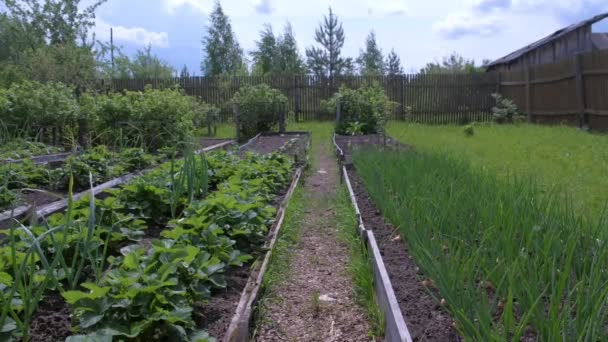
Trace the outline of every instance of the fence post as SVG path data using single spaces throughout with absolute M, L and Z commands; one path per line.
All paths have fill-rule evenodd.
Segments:
M 582 56 L 580 53 L 575 55 L 574 60 L 574 72 L 576 83 L 577 110 L 579 117 L 579 128 L 588 128 L 588 118 L 585 111 L 586 109 L 586 102 L 584 90 L 584 84 L 582 68 Z
M 398 75 L 400 84 L 399 90 L 400 88 L 401 116 L 401 120 L 405 121 L 406 109 L 405 99 L 404 92 L 404 87 L 405 75 Z
M 500 71 L 496 71 L 496 93 L 499 94 L 501 93 L 501 73 Z
M 233 110 L 234 120 L 236 128 L 236 138 L 239 143 L 241 140 L 240 132 L 240 128 L 239 111 L 238 106 L 235 102 L 233 105 Z
M 296 122 L 300 122 L 300 94 L 298 84 L 298 76 L 294 74 L 293 81 L 293 91 L 295 99 L 294 100 L 294 107 L 295 120 Z
M 525 91 L 526 107 L 527 121 L 530 123 L 532 120 L 531 99 L 531 94 L 530 73 L 530 68 L 528 64 L 526 64 L 524 69 L 525 77 Z

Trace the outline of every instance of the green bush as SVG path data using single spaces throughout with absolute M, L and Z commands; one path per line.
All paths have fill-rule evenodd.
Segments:
M 200 107 L 193 98 L 187 96 L 177 89 L 166 89 L 162 90 L 147 88 L 142 92 L 127 92 L 123 94 L 112 94 L 91 100 L 87 105 L 97 119 L 96 124 L 96 131 L 104 143 L 132 146 L 138 146 L 150 151 L 166 146 L 171 146 L 188 140 L 193 130 L 195 112 L 199 111 Z
M 8 129 L 22 132 L 26 136 L 36 135 L 36 128 L 47 127 L 56 127 L 62 129 L 76 126 L 79 111 L 79 107 L 72 88 L 63 84 L 54 82 L 44 83 L 25 81 L 25 82 L 12 84 L 8 89 L 3 90 L 0 94 L 0 120 Z
M 245 140 L 250 138 L 259 133 L 274 131 L 279 127 L 286 111 L 287 99 L 280 91 L 272 88 L 265 84 L 255 86 L 248 86 L 241 89 L 235 94 L 231 102 L 238 107 L 238 123 L 239 125 L 237 134 L 240 140 Z
M 496 106 L 492 107 L 493 117 L 493 121 L 500 124 L 507 123 L 518 123 L 523 121 L 526 119 L 518 110 L 517 106 L 513 100 L 503 97 L 502 95 L 497 93 L 493 93 L 492 96 L 496 102 Z
M 378 84 L 374 84 L 355 89 L 351 89 L 345 86 L 341 87 L 338 93 L 328 100 L 323 102 L 322 105 L 327 110 L 335 113 L 337 108 L 337 102 L 341 100 L 340 118 L 336 125 L 336 133 L 341 134 L 353 135 L 382 133 L 389 116 L 395 109 L 396 103 L 390 101 L 383 89 Z

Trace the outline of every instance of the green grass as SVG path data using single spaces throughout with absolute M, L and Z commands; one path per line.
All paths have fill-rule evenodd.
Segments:
M 425 283 L 436 287 L 452 315 L 461 334 L 468 340 L 484 341 L 519 340 L 523 336 L 543 341 L 597 341 L 605 338 L 608 306 L 608 273 L 605 269 L 608 259 L 608 232 L 605 221 L 591 222 L 576 214 L 571 206 L 559 196 L 543 194 L 531 178 L 501 177 L 493 170 L 471 166 L 467 153 L 459 156 L 453 153 L 420 151 L 410 153 L 369 151 L 355 153 L 354 162 L 372 197 L 383 213 L 400 231 L 407 241 L 410 253 L 430 280 Z M 522 127 L 532 132 L 534 127 Z M 503 128 L 490 128 L 497 132 Z
M 465 136 L 462 126 L 434 126 L 396 122 L 390 122 L 388 130 L 389 134 L 405 143 L 414 145 L 416 149 L 426 151 L 445 151 L 468 158 L 474 167 L 489 170 L 502 176 L 515 174 L 532 177 L 538 181 L 542 191 L 558 191 L 564 196 L 572 196 L 577 210 L 582 213 L 597 215 L 603 212 L 608 196 L 604 189 L 608 189 L 608 178 L 605 173 L 608 168 L 608 136 L 582 132 L 570 127 L 559 126 L 521 125 L 475 125 L 474 135 L 470 137 Z
M 373 267 L 364 242 L 360 237 L 358 227 L 358 221 L 347 190 L 344 186 L 339 190 L 338 198 L 336 200 L 336 219 L 340 234 L 341 240 L 347 245 L 349 253 L 348 269 L 353 281 L 356 302 L 365 310 L 370 326 L 370 336 L 377 338 L 384 336 L 384 316 L 378 305 L 375 294 L 373 274 Z
M 210 137 L 212 138 L 231 139 L 236 137 L 236 130 L 234 124 L 221 124 L 217 126 L 217 131 L 215 135 Z M 195 135 L 203 137 L 207 137 L 207 128 L 200 128 L 202 129 L 198 129 Z

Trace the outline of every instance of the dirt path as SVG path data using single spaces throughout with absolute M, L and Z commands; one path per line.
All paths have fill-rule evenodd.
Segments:
M 338 176 L 337 164 L 327 144 L 321 144 L 315 154 L 316 164 L 304 186 L 304 197 L 308 208 L 299 231 L 298 245 L 293 251 L 293 259 L 288 276 L 273 292 L 273 299 L 267 308 L 257 335 L 257 341 L 369 341 L 368 333 L 369 327 L 363 311 L 355 302 L 351 279 L 346 268 L 348 261 L 348 252 L 339 239 L 335 218 L 334 205 L 340 183 Z

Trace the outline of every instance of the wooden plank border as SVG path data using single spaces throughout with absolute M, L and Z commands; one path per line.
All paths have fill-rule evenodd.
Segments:
M 261 264 L 258 268 L 253 270 L 242 293 L 234 315 L 222 341 L 227 342 L 233 342 L 248 341 L 250 337 L 251 320 L 254 312 L 254 305 L 258 298 L 261 285 L 266 271 L 270 262 L 271 256 L 285 218 L 285 212 L 288 206 L 289 201 L 295 191 L 301 177 L 303 168 L 299 167 L 295 173 L 288 191 L 279 207 L 277 214 L 275 223 L 269 234 L 270 239 L 265 248 L 268 249 Z
M 358 219 L 358 227 L 361 238 L 365 241 L 370 257 L 371 255 L 374 274 L 374 285 L 376 297 L 379 305 L 383 312 L 385 320 L 385 341 L 390 342 L 412 342 L 411 334 L 408 329 L 398 303 L 379 248 L 372 230 L 368 230 L 365 226 L 358 205 L 355 193 L 354 193 L 347 169 L 342 163 L 344 156 L 344 152 L 336 142 L 334 132 L 333 141 L 340 161 L 341 173 L 348 190 L 351 201 Z
M 154 169 L 154 168 L 139 171 L 122 176 L 101 184 L 93 188 L 73 195 L 73 200 L 76 201 L 90 193 L 94 196 L 102 191 L 125 183 L 135 177 L 140 176 Z M 41 206 L 36 212 L 34 218 L 41 218 L 52 214 L 67 208 L 67 198 L 66 198 Z M 10 209 L 0 213 L 0 222 L 4 222 L 11 219 L 22 219 L 31 209 L 31 205 L 24 205 L 13 209 Z M 235 143 L 234 139 L 210 146 L 194 152 L 198 154 L 215 150 Z

